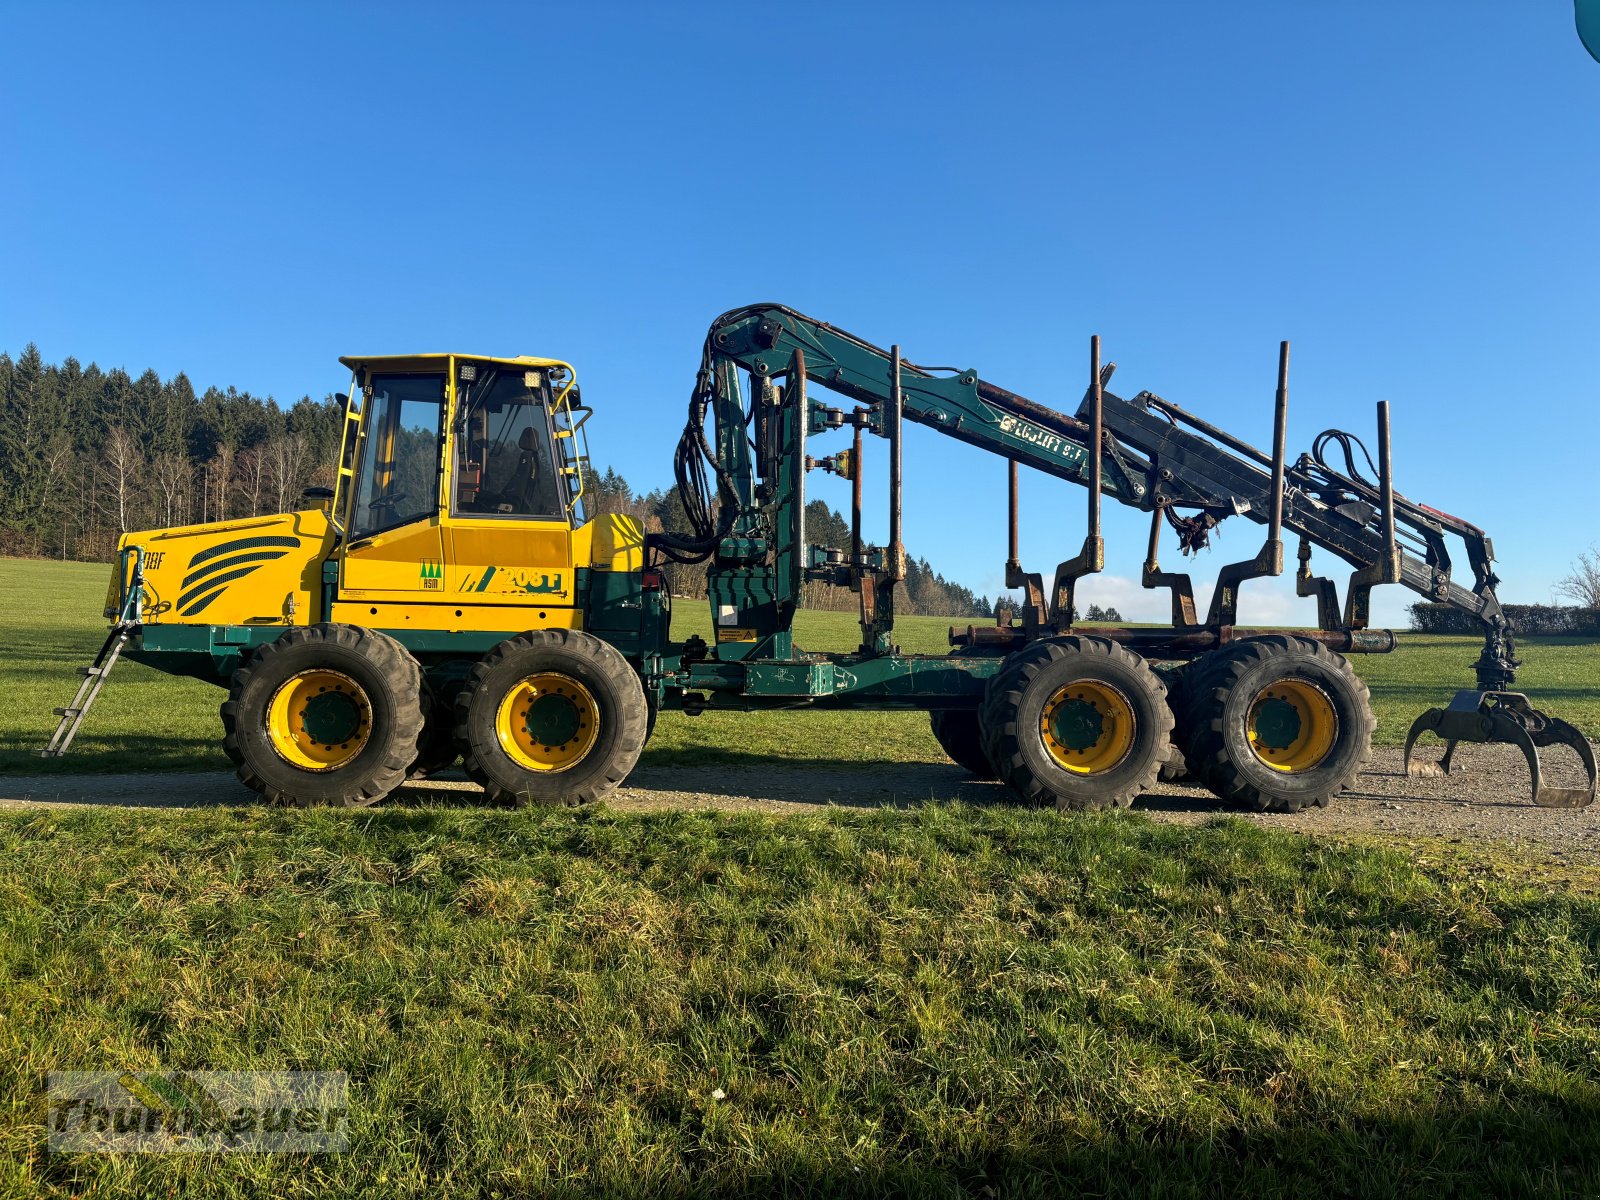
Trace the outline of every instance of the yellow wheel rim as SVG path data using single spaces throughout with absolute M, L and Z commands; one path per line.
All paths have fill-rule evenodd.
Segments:
M 1287 774 L 1298 774 L 1316 767 L 1331 751 L 1338 737 L 1339 720 L 1332 702 L 1318 686 L 1304 680 L 1281 679 L 1260 690 L 1252 701 L 1247 720 L 1247 732 L 1252 751 L 1259 760 L 1272 769 Z
M 595 698 L 585 685 L 567 675 L 548 671 L 526 677 L 510 689 L 499 704 L 495 727 L 502 749 L 517 765 L 532 771 L 559 772 L 572 768 L 584 759 L 595 746 L 599 729 L 599 710 Z
M 284 761 L 303 770 L 321 772 L 334 770 L 356 759 L 372 734 L 372 703 L 363 688 L 349 676 L 332 670 L 318 669 L 299 672 L 279 686 L 268 704 L 267 729 L 273 748 Z
M 1108 771 L 1119 765 L 1132 749 L 1135 739 L 1135 719 L 1132 707 L 1125 695 L 1107 683 L 1083 679 L 1060 687 L 1046 702 L 1040 718 L 1040 731 L 1046 751 L 1057 765 L 1074 774 L 1093 775 Z

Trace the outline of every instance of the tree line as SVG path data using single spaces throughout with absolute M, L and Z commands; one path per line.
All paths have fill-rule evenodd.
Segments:
M 332 394 L 317 401 L 306 395 L 289 406 L 233 388 L 196 390 L 183 372 L 165 381 L 152 369 L 137 376 L 70 358 L 48 364 L 31 343 L 15 358 L 0 352 L 0 554 L 107 561 L 122 531 L 249 517 L 293 510 L 306 487 L 332 485 L 343 416 Z M 587 480 L 592 511 L 624 511 L 636 516 L 651 530 L 690 531 L 677 488 L 639 492 L 612 469 Z M 925 558 L 908 557 L 901 611 L 956 616 L 991 616 L 992 602 L 937 572 Z M 848 551 L 850 530 L 844 518 L 819 500 L 807 507 L 810 542 Z M 854 609 L 857 598 L 846 589 L 808 583 L 804 600 L 808 607 Z M 673 586 L 683 595 L 704 595 L 704 566 L 673 567 Z
M 32 343 L 15 360 L 0 352 L 0 553 L 98 560 L 109 559 L 120 531 L 244 517 L 292 510 L 306 486 L 331 483 L 343 416 L 331 395 L 319 401 L 304 397 L 286 409 L 269 399 L 231 388 L 196 392 L 184 373 L 164 381 L 151 369 L 136 377 L 121 369 L 104 370 L 69 357 L 58 364 L 46 364 Z

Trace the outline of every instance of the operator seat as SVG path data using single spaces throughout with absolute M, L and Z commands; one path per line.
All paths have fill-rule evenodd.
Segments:
M 538 476 L 539 457 L 536 453 L 539 445 L 535 429 L 531 425 L 523 429 L 518 440 L 519 456 L 514 470 L 503 493 L 505 500 L 511 504 L 515 512 L 526 514 L 541 514 L 546 510 L 540 503 L 540 480 Z

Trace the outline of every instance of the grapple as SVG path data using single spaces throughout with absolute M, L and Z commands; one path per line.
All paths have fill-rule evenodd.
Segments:
M 1536 806 L 1552 808 L 1585 808 L 1594 802 L 1600 784 L 1592 747 L 1577 728 L 1534 707 L 1524 694 L 1510 691 L 1465 689 L 1458 692 L 1448 707 L 1434 707 L 1421 714 L 1412 725 L 1404 746 L 1405 771 L 1411 777 L 1437 777 L 1450 774 L 1455 750 L 1460 742 L 1512 744 L 1522 749 L 1532 775 L 1532 801 Z M 1545 786 L 1538 748 L 1565 744 L 1578 754 L 1587 775 L 1587 788 Z M 1436 762 L 1412 762 L 1412 753 L 1420 734 L 1431 732 L 1447 743 L 1443 757 Z

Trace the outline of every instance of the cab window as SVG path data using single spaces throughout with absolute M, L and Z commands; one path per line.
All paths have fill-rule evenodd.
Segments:
M 458 408 L 461 414 L 457 434 L 453 513 L 471 515 L 564 518 L 552 448 L 548 384 L 543 372 L 500 364 L 470 364 L 458 381 Z
M 443 375 L 391 374 L 371 377 L 363 422 L 361 460 L 350 518 L 352 537 L 366 536 L 432 515 L 436 511 L 444 402 Z

